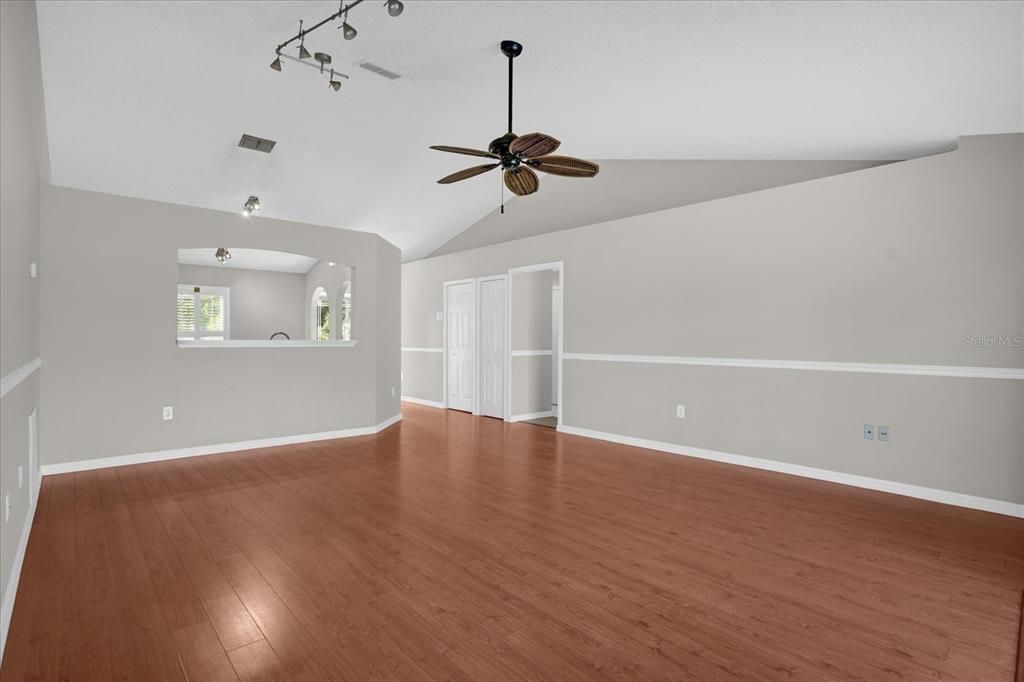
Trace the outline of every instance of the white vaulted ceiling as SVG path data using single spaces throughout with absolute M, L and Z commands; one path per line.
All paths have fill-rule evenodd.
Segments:
M 407 0 L 404 15 L 392 19 L 378 0 L 367 0 L 349 17 L 360 36 L 348 43 L 329 25 L 308 37 L 308 48 L 333 54 L 335 66 L 352 76 L 338 94 L 313 70 L 286 61 L 282 74 L 269 69 L 275 45 L 296 32 L 300 17 L 310 24 L 338 9 L 328 2 L 39 2 L 38 11 L 52 182 L 59 185 L 236 212 L 251 193 L 261 197 L 262 215 L 378 233 L 402 249 L 404 260 L 423 256 L 494 209 L 499 199 L 499 175 L 494 173 L 449 186 L 436 185 L 437 178 L 480 160 L 427 150 L 431 143 L 482 147 L 505 130 L 506 63 L 496 47 L 501 38 L 519 39 L 526 51 L 516 63 L 516 132 L 546 131 L 563 141 L 562 152 L 592 159 L 903 159 L 949 149 L 960 135 L 1023 130 L 1022 3 L 809 2 L 805 3 L 599 2 L 434 2 Z M 279 143 L 270 156 L 236 147 L 242 132 L 273 139 Z M 356 67 L 364 59 L 404 75 L 394 82 Z

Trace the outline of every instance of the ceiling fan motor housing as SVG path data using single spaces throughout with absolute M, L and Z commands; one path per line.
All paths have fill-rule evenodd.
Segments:
M 509 151 L 509 146 L 518 137 L 513 133 L 508 133 L 491 141 L 488 148 L 491 153 L 497 155 L 500 159 L 502 167 L 507 170 L 516 168 L 520 165 L 521 159 L 519 156 Z

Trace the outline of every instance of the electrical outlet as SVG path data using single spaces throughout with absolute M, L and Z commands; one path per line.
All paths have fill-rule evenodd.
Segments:
M 442 321 L 444 316 L 443 317 L 443 312 L 437 312 L 436 315 L 436 320 L 438 321 Z
M 10 498 L 9 494 L 5 494 L 4 499 L 4 521 L 6 524 L 9 520 L 11 509 L 11 505 Z
M 18 481 L 18 487 L 20 490 L 23 486 L 23 466 L 19 465 L 17 469 Z
M 865 424 L 863 430 L 863 438 L 867 440 L 874 440 L 875 436 L 875 429 L 874 425 Z
M 162 419 L 165 421 L 173 420 L 174 416 L 173 410 L 173 406 L 164 406 L 162 409 Z
M 685 417 L 685 412 L 686 410 L 685 405 L 677 404 L 676 409 L 676 417 L 681 419 Z
M 890 439 L 890 429 L 888 426 L 884 426 L 880 425 L 878 428 L 878 440 L 881 441 L 888 442 Z

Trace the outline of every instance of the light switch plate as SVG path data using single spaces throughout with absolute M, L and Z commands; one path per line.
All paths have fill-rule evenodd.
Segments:
M 35 262 L 31 262 L 29 269 L 29 274 L 30 278 L 37 278 L 38 274 L 37 264 Z
M 442 321 L 443 319 L 443 312 L 437 312 L 436 315 L 436 320 L 438 321 Z
M 162 409 L 162 419 L 165 421 L 173 420 L 174 416 L 173 411 L 173 406 L 164 406 Z
M 875 436 L 875 429 L 874 425 L 866 424 L 865 423 L 863 431 L 863 438 L 867 440 L 874 440 Z
M 890 439 L 890 430 L 888 426 L 884 426 L 880 425 L 877 432 L 878 440 L 888 442 Z
M 686 417 L 686 410 L 685 405 L 678 404 L 676 408 L 676 417 L 681 419 Z

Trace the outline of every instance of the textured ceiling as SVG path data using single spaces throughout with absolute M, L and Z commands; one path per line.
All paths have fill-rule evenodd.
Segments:
M 505 130 L 505 64 L 496 43 L 510 37 L 526 44 L 517 66 L 516 131 L 544 131 L 562 139 L 564 153 L 603 159 L 894 159 L 948 150 L 959 135 L 1019 131 L 1022 125 L 1022 3 L 949 3 L 454 2 L 407 1 L 404 16 L 390 19 L 380 1 L 368 0 L 349 17 L 360 36 L 348 43 L 330 26 L 310 36 L 307 47 L 333 54 L 335 66 L 353 76 L 336 95 L 314 71 L 286 61 L 283 74 L 268 69 L 274 46 L 296 30 L 299 17 L 310 23 L 337 9 L 337 2 L 39 2 L 38 11 L 53 183 L 60 185 L 236 212 L 249 194 L 259 194 L 265 216 L 375 232 L 400 247 L 406 260 L 423 256 L 492 210 L 500 199 L 497 173 L 442 187 L 434 180 L 477 160 L 427 150 L 429 144 L 482 146 Z M 236 147 L 243 131 L 279 141 L 272 155 Z M 404 75 L 389 81 L 354 66 L 364 59 Z

